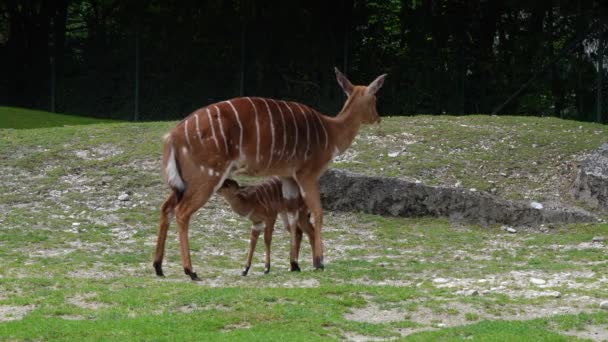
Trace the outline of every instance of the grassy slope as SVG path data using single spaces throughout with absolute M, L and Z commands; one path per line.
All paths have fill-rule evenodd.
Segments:
M 608 299 L 608 292 L 603 279 L 608 261 L 604 246 L 588 245 L 594 235 L 608 235 L 608 224 L 562 226 L 547 234 L 528 232 L 507 235 L 497 228 L 452 225 L 441 219 L 397 219 L 355 214 L 328 214 L 324 233 L 328 269 L 322 273 L 311 272 L 308 248 L 303 248 L 301 275 L 286 272 L 288 238 L 279 226 L 273 243 L 273 273 L 261 276 L 262 250 L 259 246 L 251 277 L 238 276 L 245 254 L 248 224 L 228 213 L 223 203 L 213 199 L 195 220 L 190 231 L 193 262 L 203 284 L 190 283 L 180 271 L 178 249 L 173 228 L 167 246 L 166 280 L 154 278 L 149 262 L 155 239 L 159 204 L 165 192 L 158 173 L 160 138 L 174 123 L 121 123 L 26 130 L 0 130 L 0 260 L 0 339 L 198 339 L 312 339 L 374 337 L 398 337 L 411 330 L 408 340 L 467 339 L 477 340 L 570 340 L 561 333 L 608 326 L 608 313 L 596 310 L 599 301 Z M 410 118 L 386 118 L 380 127 L 365 128 L 352 151 L 357 155 L 333 166 L 366 173 L 394 175 L 440 184 L 460 183 L 482 189 L 492 184 L 501 194 L 523 198 L 527 191 L 550 186 L 551 181 L 511 176 L 516 173 L 532 175 L 548 172 L 547 177 L 565 177 L 553 168 L 594 148 L 607 136 L 605 126 L 535 118 L 422 116 Z M 560 291 L 561 297 L 524 298 L 527 290 Z M 387 154 L 401 149 L 405 140 L 413 142 L 397 158 Z M 548 280 L 547 286 L 530 285 L 530 276 Z M 123 191 L 129 191 L 131 200 L 123 203 L 115 198 Z M 458 291 L 474 289 L 483 293 L 479 296 L 467 296 Z M 456 282 L 454 287 L 442 287 L 439 277 Z M 348 315 L 376 311 L 372 317 L 352 317 Z M 6 321 L 19 316 L 22 309 L 28 312 L 22 319 Z M 564 276 L 567 281 L 550 281 Z M 499 176 L 504 169 L 512 174 Z
M 78 125 L 99 123 L 112 122 L 112 120 L 107 120 L 70 115 L 51 113 L 43 111 L 32 110 L 23 108 L 7 107 L 0 106 L 0 128 L 8 128 L 23 129 L 49 127 L 53 127 L 71 125 Z

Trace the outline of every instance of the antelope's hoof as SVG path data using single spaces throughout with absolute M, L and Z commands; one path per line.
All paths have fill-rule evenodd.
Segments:
M 301 270 L 298 263 L 296 262 L 291 262 L 291 264 L 290 271 L 292 272 L 296 271 L 294 272 L 300 272 Z
M 270 271 L 270 264 L 267 264 L 265 265 L 264 274 L 268 274 Z
M 246 266 L 244 270 L 243 270 L 241 275 L 243 276 L 247 276 L 248 272 L 250 268 L 250 266 Z
M 158 277 L 164 277 L 164 272 L 163 274 L 161 263 L 159 262 L 154 262 L 153 265 L 155 272 Z
M 197 275 L 194 271 L 193 273 L 190 269 L 186 269 L 185 267 L 184 271 L 186 275 L 190 276 L 191 280 L 195 281 L 199 281 L 201 280 Z
M 313 260 L 313 266 L 315 270 L 324 270 L 324 266 L 322 261 L 322 257 L 315 257 Z

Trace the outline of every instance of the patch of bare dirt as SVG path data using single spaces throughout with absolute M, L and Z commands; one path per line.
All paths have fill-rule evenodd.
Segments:
M 587 325 L 581 330 L 557 330 L 558 333 L 569 336 L 576 337 L 582 339 L 589 339 L 595 341 L 608 341 L 608 325 L 601 326 L 595 325 Z
M 108 304 L 97 302 L 90 299 L 97 297 L 97 293 L 84 293 L 86 294 L 81 294 L 71 297 L 66 298 L 66 302 L 73 305 L 86 309 L 95 310 L 107 308 L 110 306 Z
M 6 305 L 0 305 L 0 322 L 12 321 L 15 320 L 21 320 L 26 314 L 35 309 L 35 305 L 18 306 Z
M 376 304 L 371 304 L 363 308 L 359 308 L 351 310 L 351 312 L 344 315 L 344 318 L 348 320 L 359 322 L 378 324 L 383 323 L 397 322 L 402 321 L 406 319 L 407 313 L 399 309 L 380 309 Z

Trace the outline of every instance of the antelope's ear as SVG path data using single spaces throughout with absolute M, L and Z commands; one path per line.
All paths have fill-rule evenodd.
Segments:
M 387 75 L 388 74 L 382 74 L 369 84 L 367 88 L 367 94 L 370 95 L 375 95 L 377 92 L 382 86 Z
M 353 86 L 349 80 L 339 71 L 337 67 L 335 67 L 335 69 L 336 77 L 337 81 L 347 96 L 348 96 L 352 93 L 353 87 Z

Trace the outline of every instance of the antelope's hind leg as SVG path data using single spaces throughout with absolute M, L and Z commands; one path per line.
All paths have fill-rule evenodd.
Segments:
M 230 166 L 228 166 L 220 177 L 218 173 L 213 176 L 208 176 L 204 173 L 190 181 L 186 180 L 188 186 L 182 198 L 178 203 L 175 209 L 175 215 L 178 227 L 179 240 L 180 244 L 180 253 L 183 267 L 185 274 L 189 276 L 193 280 L 200 280 L 197 275 L 193 270 L 190 255 L 188 234 L 189 224 L 192 215 L 199 209 L 206 204 L 209 199 L 228 175 L 230 171 Z
M 173 214 L 175 207 L 177 203 L 177 196 L 173 191 L 165 200 L 161 206 L 160 215 L 160 221 L 158 231 L 156 247 L 153 265 L 157 276 L 164 277 L 164 274 L 162 268 L 162 263 L 164 256 L 165 245 L 169 223 L 170 216 Z

